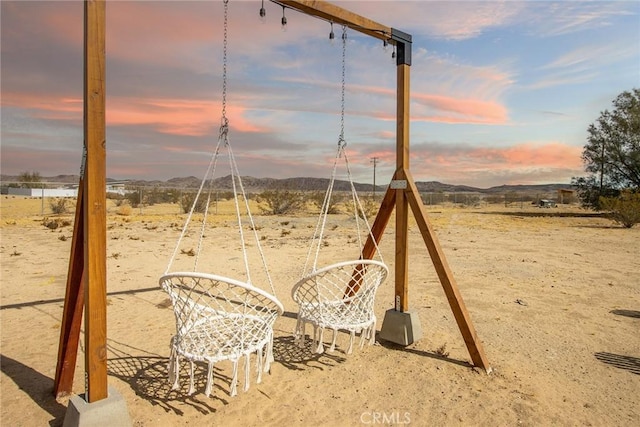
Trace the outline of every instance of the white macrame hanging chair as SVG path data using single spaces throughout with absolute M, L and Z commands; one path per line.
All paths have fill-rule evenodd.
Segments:
M 347 355 L 352 352 L 356 333 L 360 333 L 360 348 L 364 345 L 365 340 L 372 344 L 375 340 L 375 332 L 376 318 L 374 310 L 375 294 L 388 275 L 388 269 L 383 260 L 355 187 L 349 165 L 344 137 L 345 55 L 346 37 L 346 27 L 343 27 L 342 96 L 341 129 L 337 150 L 329 183 L 301 277 L 292 290 L 292 298 L 299 306 L 297 321 L 294 334 L 297 344 L 301 347 L 305 346 L 306 324 L 311 324 L 313 328 L 313 343 L 316 353 L 324 353 L 324 330 L 329 329 L 334 332 L 328 352 L 334 352 L 339 329 L 350 333 Z M 375 246 L 379 260 L 359 259 L 341 262 L 318 268 L 318 262 L 324 242 L 326 223 L 334 195 L 334 186 L 340 159 L 344 160 L 344 168 L 351 192 L 351 202 L 353 209 L 359 248 L 363 248 L 363 229 L 367 231 Z
M 160 285 L 169 295 L 175 316 L 176 332 L 170 341 L 169 380 L 173 389 L 180 389 L 179 376 L 182 358 L 189 362 L 189 396 L 195 392 L 194 368 L 197 361 L 207 363 L 207 371 L 205 395 L 210 396 L 213 385 L 214 364 L 227 359 L 233 363 L 230 390 L 231 397 L 237 395 L 238 369 L 240 360 L 244 358 L 244 391 L 249 390 L 251 355 L 255 354 L 257 382 L 261 382 L 262 372 L 268 372 L 273 361 L 273 323 L 284 311 L 283 306 L 275 296 L 275 291 L 267 266 L 242 182 L 229 140 L 229 125 L 226 116 L 226 82 L 227 0 L 225 0 L 225 29 L 224 46 L 225 72 L 223 78 L 223 114 L 217 143 L 202 181 L 164 275 L 159 280 Z M 200 272 L 197 267 L 207 240 L 205 233 L 214 233 L 208 221 L 214 188 L 217 162 L 221 151 L 226 151 L 228 155 L 235 210 L 240 239 L 245 275 L 243 280 L 232 279 L 223 275 Z M 253 285 L 248 248 L 244 233 L 243 216 L 253 234 L 258 254 L 253 258 L 259 258 L 271 293 Z M 183 242 L 191 237 L 192 231 L 189 226 L 199 207 L 204 205 L 195 254 L 182 250 Z M 179 255 L 182 259 L 194 254 L 193 271 L 172 271 L 173 266 Z M 221 259 L 219 254 L 218 259 L 206 260 L 208 271 L 213 270 L 212 263 L 219 269 L 230 269 L 230 260 Z

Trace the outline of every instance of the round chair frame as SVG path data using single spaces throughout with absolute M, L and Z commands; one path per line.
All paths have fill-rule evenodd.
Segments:
M 214 363 L 225 360 L 233 361 L 233 371 L 230 395 L 235 396 L 236 392 L 238 365 L 240 358 L 245 357 L 245 390 L 249 389 L 249 377 L 250 355 L 256 353 L 257 382 L 261 383 L 261 372 L 268 372 L 273 359 L 273 325 L 277 317 L 284 313 L 283 305 L 273 296 L 250 284 L 218 275 L 195 272 L 173 272 L 162 276 L 159 280 L 160 286 L 170 295 L 176 322 L 176 333 L 171 339 L 171 352 L 169 364 L 169 379 L 173 389 L 179 389 L 180 358 L 184 358 L 190 361 L 190 385 L 188 394 L 192 394 L 195 390 L 193 371 L 195 362 L 204 362 L 208 364 L 207 384 L 205 393 L 208 397 L 212 388 Z
M 315 352 L 324 353 L 323 334 L 325 327 L 334 330 L 329 352 L 335 351 L 338 330 L 348 331 L 351 335 L 347 355 L 352 352 L 355 333 L 361 333 L 360 348 L 364 345 L 365 337 L 371 345 L 375 340 L 376 317 L 374 311 L 375 293 L 388 274 L 388 267 L 382 262 L 375 260 L 355 260 L 333 264 L 317 270 L 301 278 L 292 289 L 292 298 L 299 305 L 299 309 L 295 333 L 296 342 L 303 348 L 305 344 L 305 329 L 307 322 L 314 326 L 313 340 L 317 345 Z

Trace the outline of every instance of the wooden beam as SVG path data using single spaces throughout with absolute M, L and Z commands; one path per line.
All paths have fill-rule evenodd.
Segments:
M 379 245 L 394 209 L 395 199 L 395 191 L 388 186 L 371 229 L 371 233 L 368 237 L 363 248 L 361 256 L 362 259 L 372 259 L 376 252 L 376 245 Z
M 60 335 L 56 372 L 54 382 L 54 395 L 58 398 L 63 397 L 72 393 L 73 382 L 75 371 L 84 304 L 84 288 L 83 284 L 84 264 L 84 220 L 83 213 L 85 200 L 84 195 L 84 181 L 81 175 L 79 184 L 69 264 L 63 313 Z
M 105 127 L 105 0 L 85 0 L 84 59 L 84 136 L 86 147 L 86 162 L 84 195 L 86 199 L 84 206 L 84 248 L 85 304 L 85 364 L 87 402 L 91 403 L 108 397 L 107 384 L 106 321 L 106 150 Z
M 396 222 L 395 257 L 395 279 L 394 306 L 396 311 L 405 312 L 409 310 L 408 297 L 408 206 L 407 198 L 403 189 L 395 189 L 395 196 Z M 397 174 L 399 178 L 403 174 Z M 402 181 L 401 177 L 398 181 Z
M 362 250 L 360 259 L 372 259 L 376 252 L 383 235 L 385 229 L 393 212 L 395 200 L 395 191 L 388 187 L 383 198 L 379 209 L 377 215 L 371 228 L 371 232 L 367 238 Z M 351 297 L 359 290 L 362 276 L 363 265 L 361 264 L 355 268 L 348 286 L 345 292 L 345 297 Z
M 396 189 L 396 234 L 395 257 L 395 294 L 394 306 L 397 311 L 405 312 L 409 310 L 408 285 L 408 203 L 402 183 L 406 178 L 404 171 L 409 169 L 409 126 L 410 122 L 409 107 L 409 97 L 410 65 L 400 63 L 397 67 L 397 99 L 396 148 L 396 172 L 393 179 L 400 185 L 394 185 Z
M 279 1 L 272 0 L 274 3 L 282 5 L 308 15 L 313 16 L 341 25 L 345 25 L 350 28 L 372 37 L 395 44 L 391 37 L 391 28 L 383 25 L 330 3 L 325 1 L 300 0 L 296 1 L 283 0 Z
M 409 137 L 410 131 L 410 66 L 406 64 L 397 65 L 397 102 L 396 145 L 396 172 L 404 176 L 397 179 L 406 179 L 403 172 L 410 170 L 410 141 Z
M 457 285 L 433 228 L 427 217 L 421 199 L 410 172 L 406 171 L 408 186 L 406 192 L 409 202 L 426 246 L 435 268 L 437 274 L 464 340 L 474 365 L 483 368 L 486 372 L 490 372 L 491 368 L 484 352 L 483 347 L 478 337 Z

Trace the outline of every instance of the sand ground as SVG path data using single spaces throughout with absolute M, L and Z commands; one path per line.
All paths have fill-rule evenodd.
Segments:
M 473 366 L 416 225 L 411 224 L 409 242 L 409 303 L 420 319 L 424 337 L 406 348 L 379 340 L 373 345 L 346 355 L 347 334 L 340 336 L 336 353 L 317 355 L 292 343 L 296 309 L 289 292 L 300 274 L 316 219 L 311 214 L 287 217 L 255 216 L 276 291 L 287 312 L 275 324 L 274 365 L 262 382 L 229 398 L 230 362 L 217 365 L 214 393 L 206 399 L 203 380 L 194 396 L 170 390 L 167 380 L 168 344 L 175 327 L 170 304 L 158 285 L 185 218 L 175 206 L 157 206 L 119 216 L 111 205 L 108 220 L 108 383 L 123 395 L 134 426 L 211 425 L 239 425 L 344 426 L 386 424 L 489 426 L 544 425 L 640 426 L 640 227 L 625 230 L 600 217 L 530 217 L 541 210 L 529 206 L 465 208 L 438 207 L 427 210 L 493 371 L 490 376 Z M 2 196 L 0 228 L 1 425 L 8 426 L 61 425 L 68 402 L 53 400 L 52 393 L 72 232 L 72 224 L 48 229 L 42 219 L 55 217 L 44 212 L 42 200 Z M 206 240 L 219 253 L 203 258 L 203 270 L 232 277 L 240 271 L 230 265 L 239 258 L 238 232 L 230 216 L 220 211 Z M 323 252 L 327 262 L 356 258 L 359 250 L 349 218 L 338 215 L 331 219 Z M 386 310 L 393 307 L 393 274 L 379 290 L 376 303 L 379 330 Z M 393 217 L 380 247 L 391 272 L 394 267 Z M 81 341 L 73 391 L 84 393 L 83 345 Z M 580 212 L 577 208 L 560 208 L 554 211 Z M 73 220 L 71 213 L 58 219 Z

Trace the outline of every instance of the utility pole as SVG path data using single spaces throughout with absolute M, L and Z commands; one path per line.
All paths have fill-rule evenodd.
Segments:
M 376 189 L 376 168 L 379 158 L 380 157 L 373 157 L 371 158 L 371 162 L 373 165 L 373 198 L 375 201 Z
M 605 144 L 603 139 L 601 149 L 600 165 L 599 196 L 603 196 L 603 178 L 604 174 L 605 154 Z

